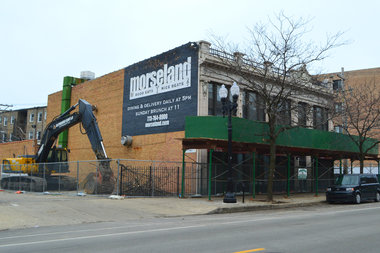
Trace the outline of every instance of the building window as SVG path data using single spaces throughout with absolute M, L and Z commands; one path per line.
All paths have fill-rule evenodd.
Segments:
M 6 126 L 7 126 L 8 122 L 8 118 L 6 117 L 4 117 L 4 120 L 3 125 Z
M 343 83 L 342 80 L 333 80 L 333 90 L 336 91 L 341 91 L 343 87 Z
M 0 125 L 2 122 L 2 116 L 0 116 Z
M 291 104 L 290 100 L 284 100 L 279 104 L 278 111 L 278 119 L 277 121 L 279 125 L 291 125 Z
M 337 114 L 338 114 L 342 113 L 343 109 L 342 108 L 342 103 L 335 103 L 334 106 L 336 115 Z
M 298 125 L 302 127 L 306 127 L 307 125 L 307 109 L 308 105 L 305 103 L 301 102 L 299 103 L 298 104 Z
M 10 122 L 12 126 L 14 124 L 15 120 L 15 116 L 11 116 L 11 122 Z
M 34 139 L 34 131 L 30 131 L 29 134 L 29 139 Z
M 335 130 L 336 133 L 343 133 L 343 127 L 341 126 L 335 126 L 334 130 Z
M 41 138 L 41 131 L 38 131 L 37 134 L 37 140 L 40 140 Z
M 256 93 L 248 91 L 244 92 L 243 92 L 242 96 L 243 114 L 243 118 L 249 119 L 250 120 L 261 121 L 265 121 L 265 113 L 264 106 L 262 100 Z
M 42 122 L 42 116 L 43 116 L 42 112 L 39 112 L 38 115 L 38 122 Z
M 6 142 L 7 135 L 8 134 L 4 133 L 2 135 L 2 142 Z
M 34 122 L 34 115 L 35 117 L 34 113 L 31 113 L 30 116 L 30 122 Z
M 47 116 L 47 112 L 45 110 L 44 115 L 44 120 L 46 121 Z
M 222 104 L 221 99 L 219 95 L 219 91 L 221 87 L 221 84 L 219 84 L 209 83 L 208 88 L 208 115 L 222 115 Z
M 327 118 L 328 113 L 327 109 L 318 106 L 314 106 L 313 111 L 313 125 L 314 129 L 325 130 L 323 131 L 328 131 L 328 116 Z
M 10 132 L 9 141 L 13 141 L 13 134 L 11 133 Z

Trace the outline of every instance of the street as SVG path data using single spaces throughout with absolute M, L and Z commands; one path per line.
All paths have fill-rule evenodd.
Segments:
M 322 205 L 311 207 L 266 211 L 214 215 L 188 216 L 169 218 L 156 218 L 138 219 L 128 222 L 113 222 L 95 223 L 64 226 L 38 227 L 36 228 L 0 231 L 0 252 L 119 252 L 224 252 L 228 253 L 239 252 L 350 252 L 379 252 L 380 244 L 378 229 L 380 225 L 380 205 L 376 203 L 365 203 L 358 205 Z

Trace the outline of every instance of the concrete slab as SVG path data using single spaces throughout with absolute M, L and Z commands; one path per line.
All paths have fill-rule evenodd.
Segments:
M 275 196 L 275 201 L 272 203 L 264 202 L 265 196 L 259 196 L 255 199 L 246 197 L 244 204 L 240 196 L 237 204 L 229 204 L 223 203 L 223 198 L 214 198 L 210 201 L 206 198 L 182 198 L 168 197 L 162 198 L 158 197 L 152 198 L 115 198 L 111 199 L 106 196 L 100 196 L 90 195 L 78 196 L 74 193 L 57 194 L 55 193 L 46 195 L 39 193 L 27 193 L 17 194 L 13 191 L 0 191 L 0 230 L 43 226 L 62 225 L 85 223 L 115 221 L 125 221 L 146 218 L 212 214 L 250 211 L 259 210 L 297 207 L 302 206 L 321 204 L 325 201 L 324 193 L 317 197 L 312 194 L 293 195 L 289 197 L 279 196 Z

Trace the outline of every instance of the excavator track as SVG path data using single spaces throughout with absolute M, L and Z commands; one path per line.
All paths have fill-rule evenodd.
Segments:
M 47 189 L 47 183 L 45 179 L 39 177 L 22 175 L 20 176 L 13 176 L 3 177 L 1 180 L 1 188 L 3 189 L 28 191 L 41 192 Z
M 19 176 L 18 175 L 14 176 L 3 177 L 1 180 L 1 188 L 9 190 L 18 190 L 34 192 L 41 192 L 49 190 L 50 191 L 67 191 L 76 190 L 77 182 L 74 178 L 66 176 L 50 176 L 45 179 L 40 177 L 23 175 Z

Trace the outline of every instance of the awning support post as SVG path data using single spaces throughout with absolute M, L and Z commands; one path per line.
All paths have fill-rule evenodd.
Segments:
M 319 177 L 318 172 L 318 157 L 315 157 L 315 196 L 318 196 L 318 175 Z
M 185 154 L 186 150 L 183 150 L 182 161 L 182 175 L 181 190 L 181 198 L 184 198 L 184 194 L 185 180 Z
M 290 173 L 291 161 L 291 157 L 289 153 L 287 156 L 287 195 L 289 198 L 290 194 Z
M 256 195 L 256 152 L 253 152 L 252 155 L 253 159 L 252 176 L 252 198 L 254 199 Z
M 212 157 L 213 149 L 210 149 L 209 152 L 209 173 L 208 188 L 208 200 L 211 200 L 211 185 L 212 169 Z

